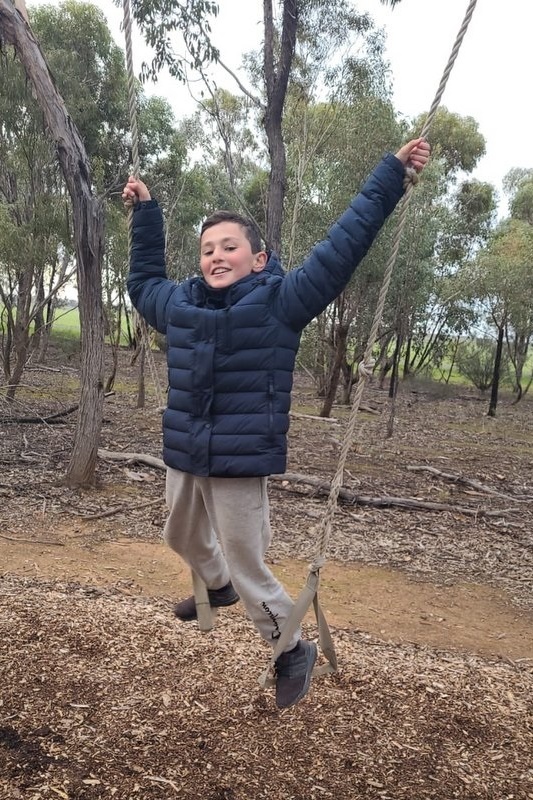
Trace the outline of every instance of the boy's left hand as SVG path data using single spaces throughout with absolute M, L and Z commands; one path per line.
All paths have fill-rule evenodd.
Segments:
M 411 167 L 417 172 L 421 172 L 424 168 L 429 160 L 431 147 L 428 142 L 423 138 L 419 138 L 410 141 L 406 144 L 396 153 L 396 157 L 407 167 Z

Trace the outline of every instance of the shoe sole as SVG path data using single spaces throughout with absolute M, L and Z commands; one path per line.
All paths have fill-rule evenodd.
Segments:
M 211 610 L 215 610 L 218 608 L 228 607 L 233 605 L 239 602 L 240 598 L 239 596 L 229 601 L 214 604 L 210 604 Z M 194 621 L 198 619 L 196 611 L 193 615 L 184 616 L 174 612 L 177 619 L 178 619 L 184 622 Z
M 306 675 L 306 680 L 302 689 L 295 699 L 289 704 L 281 706 L 278 705 L 278 708 L 289 708 L 295 705 L 303 699 L 306 695 L 308 693 L 312 677 L 313 670 L 318 656 L 318 649 L 315 643 L 309 643 L 313 646 L 307 651 L 307 659 L 308 669 Z

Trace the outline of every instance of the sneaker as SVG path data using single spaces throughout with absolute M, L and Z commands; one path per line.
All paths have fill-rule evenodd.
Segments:
M 297 646 L 291 651 L 283 653 L 275 662 L 276 680 L 276 705 L 280 708 L 287 708 L 297 703 L 307 694 L 310 684 L 313 668 L 317 658 L 317 647 L 315 643 L 304 640 L 300 640 Z
M 223 607 L 230 606 L 238 602 L 240 598 L 236 592 L 231 582 L 217 590 L 208 589 L 208 596 L 211 607 Z M 183 621 L 192 621 L 197 619 L 197 612 L 195 599 L 194 595 L 176 604 L 174 608 L 174 615 Z

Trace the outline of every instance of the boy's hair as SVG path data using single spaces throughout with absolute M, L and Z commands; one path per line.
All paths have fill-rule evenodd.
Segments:
M 233 222 L 237 224 L 244 230 L 246 237 L 250 243 L 253 255 L 263 250 L 262 238 L 258 228 L 253 221 L 233 211 L 220 210 L 214 212 L 205 219 L 201 228 L 200 239 L 206 230 L 222 222 Z

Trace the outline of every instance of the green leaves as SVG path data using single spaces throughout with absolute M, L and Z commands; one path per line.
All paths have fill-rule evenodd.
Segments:
M 218 52 L 211 42 L 210 17 L 216 17 L 218 13 L 218 4 L 209 0 L 131 0 L 132 14 L 144 37 L 147 44 L 153 51 L 154 55 L 150 64 L 144 63 L 142 67 L 142 80 L 157 80 L 158 73 L 165 67 L 174 78 L 186 83 L 188 69 L 200 69 L 204 64 L 214 61 L 218 58 Z M 178 54 L 184 44 L 187 55 Z M 115 0 L 115 5 L 120 5 L 120 0 Z

